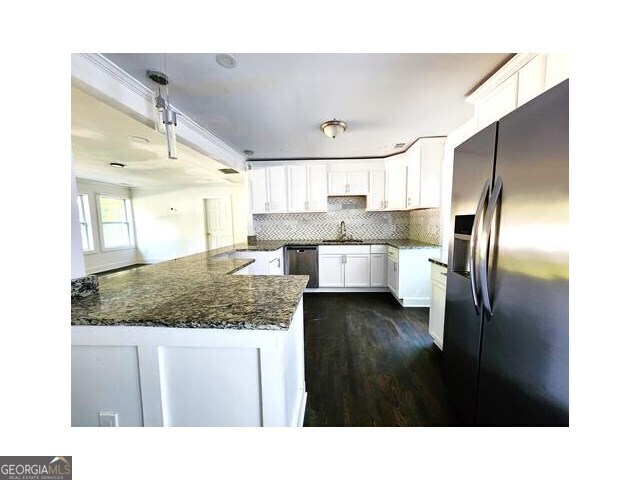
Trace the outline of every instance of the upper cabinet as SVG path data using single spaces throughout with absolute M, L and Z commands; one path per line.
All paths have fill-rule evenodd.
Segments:
M 348 171 L 330 171 L 328 174 L 328 195 L 365 195 L 369 193 L 369 170 L 361 168 Z
M 327 170 L 326 165 L 287 165 L 288 175 L 288 212 L 304 212 L 311 211 L 316 212 L 327 211 Z
M 560 54 L 517 54 L 491 77 L 467 97 L 467 101 L 475 105 L 475 113 L 476 131 L 480 130 L 491 123 L 497 120 L 564 80 L 568 78 L 568 67 L 566 55 Z
M 386 192 L 385 209 L 390 210 L 402 210 L 406 208 L 406 203 L 407 185 L 406 181 L 407 175 L 406 171 L 407 169 L 404 154 L 400 154 L 386 159 L 385 163 L 386 179 Z
M 273 167 L 261 167 L 255 168 L 250 171 L 251 204 L 253 213 L 278 213 L 287 211 L 287 191 L 286 170 L 286 166 L 275 166 Z
M 369 194 L 367 197 L 367 210 L 384 210 L 386 207 L 386 172 L 383 170 L 369 171 L 369 183 L 370 187 Z

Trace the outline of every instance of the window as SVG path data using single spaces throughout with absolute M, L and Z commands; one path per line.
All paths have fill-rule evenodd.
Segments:
M 94 250 L 94 246 L 93 239 L 90 213 L 88 199 L 88 194 L 77 195 L 79 217 L 83 250 L 85 252 Z
M 102 232 L 103 248 L 107 249 L 112 248 L 127 247 L 133 245 L 133 231 L 131 221 L 132 217 L 131 212 L 130 201 L 125 198 L 105 196 L 99 196 L 98 201 L 99 211 L 102 228 Z

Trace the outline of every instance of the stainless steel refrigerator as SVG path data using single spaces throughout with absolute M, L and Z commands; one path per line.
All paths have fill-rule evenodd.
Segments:
M 487 127 L 457 147 L 454 152 L 451 234 L 446 299 L 443 362 L 447 391 L 464 423 L 479 425 L 534 425 L 567 426 L 569 421 L 569 271 L 568 230 L 569 208 L 569 84 L 566 80 Z

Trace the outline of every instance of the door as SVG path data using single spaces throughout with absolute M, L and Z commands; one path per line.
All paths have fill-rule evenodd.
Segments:
M 385 210 L 385 171 L 370 171 L 370 190 L 367 199 L 367 210 Z
M 344 287 L 344 255 L 338 254 L 325 254 L 323 255 L 319 255 L 318 259 L 319 277 L 319 287 Z
M 370 283 L 371 287 L 387 287 L 386 264 L 386 254 L 382 253 L 371 253 L 371 278 Z
M 328 172 L 328 191 L 329 195 L 343 195 L 347 193 L 347 188 L 348 176 L 347 172 Z
M 322 211 L 326 212 L 328 207 L 327 176 L 327 169 L 326 165 L 309 165 L 307 168 L 307 180 L 308 202 L 308 210 L 316 212 L 318 211 Z
M 450 399 L 464 422 L 473 425 L 475 418 L 476 393 L 482 326 L 482 317 L 480 311 L 473 304 L 469 267 L 468 268 L 471 244 L 470 235 L 455 234 L 455 228 L 450 237 L 449 261 L 446 296 L 443 355 L 443 362 L 445 381 Z M 454 154 L 451 213 L 452 217 L 451 226 L 456 225 L 456 216 L 459 224 L 470 216 L 474 217 L 485 183 L 492 180 L 492 176 L 497 128 L 495 122 L 461 144 L 455 149 Z
M 207 248 L 209 250 L 233 244 L 233 219 L 231 197 L 226 195 L 225 197 L 213 198 L 205 199 L 206 234 Z
M 387 183 L 386 187 L 387 201 L 387 209 L 395 210 L 404 209 L 406 206 L 406 162 L 401 158 L 392 158 L 387 161 L 385 167 L 387 174 Z
M 370 254 L 350 254 L 345 255 L 344 276 L 344 287 L 370 287 Z
M 286 166 L 276 166 L 274 167 L 268 167 L 268 208 L 269 212 L 286 212 L 287 208 L 287 191 L 286 170 Z
M 306 212 L 309 208 L 307 194 L 307 167 L 304 165 L 287 165 L 288 175 L 288 208 L 289 212 Z
M 488 316 L 483 331 L 478 394 L 477 423 L 484 425 L 551 425 L 568 426 L 569 344 L 569 252 L 568 220 L 569 208 L 568 188 L 569 174 L 569 82 L 565 81 L 502 119 L 499 124 L 495 176 L 502 179 L 503 187 L 497 203 L 497 218 L 490 234 L 495 243 L 489 246 L 491 266 L 488 283 L 493 314 Z
M 253 168 L 249 173 L 251 196 L 251 201 L 252 213 L 265 213 L 268 209 L 267 180 L 267 172 L 265 168 Z

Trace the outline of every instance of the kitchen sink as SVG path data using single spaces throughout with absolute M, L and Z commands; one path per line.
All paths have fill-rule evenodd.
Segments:
M 329 244 L 341 244 L 358 243 L 362 243 L 363 241 L 364 240 L 356 239 L 346 239 L 342 240 L 322 240 L 322 243 Z

